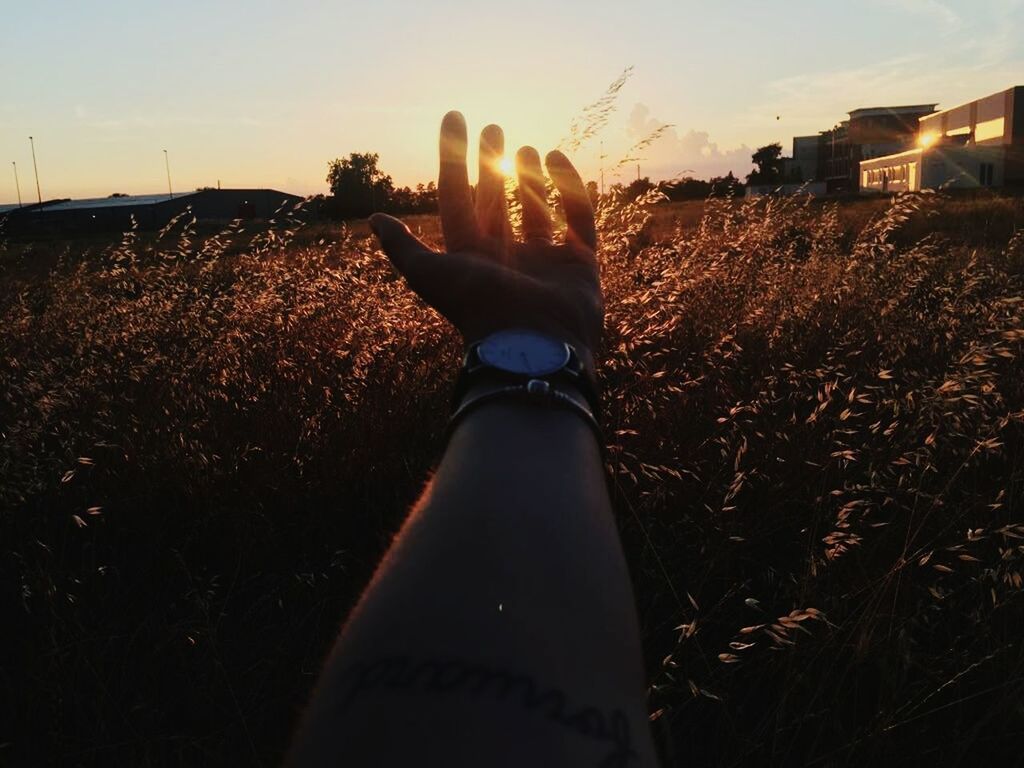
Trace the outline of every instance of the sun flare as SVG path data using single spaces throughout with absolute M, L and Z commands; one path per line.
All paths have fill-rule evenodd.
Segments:
M 497 160 L 497 165 L 501 172 L 506 175 L 510 175 L 514 169 L 514 164 L 511 158 L 504 156 Z

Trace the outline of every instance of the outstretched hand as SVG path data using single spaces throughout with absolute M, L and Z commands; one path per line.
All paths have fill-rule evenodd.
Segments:
M 468 344 L 496 331 L 513 328 L 527 328 L 547 333 L 572 343 L 590 367 L 603 327 L 603 305 L 595 252 L 597 243 L 593 212 L 585 186 L 570 161 L 558 150 L 546 156 L 547 171 L 559 193 L 567 224 L 565 242 L 556 244 L 539 155 L 533 147 L 522 147 L 516 156 L 524 242 L 514 242 L 508 216 L 503 175 L 498 164 L 504 153 L 504 135 L 497 125 L 486 126 L 480 137 L 479 179 L 474 202 L 466 166 L 467 130 L 462 114 L 450 111 L 441 123 L 438 193 L 442 230 L 448 251 L 435 252 L 414 236 L 404 224 L 390 216 L 374 213 L 369 222 L 388 257 L 416 293 L 454 324 Z

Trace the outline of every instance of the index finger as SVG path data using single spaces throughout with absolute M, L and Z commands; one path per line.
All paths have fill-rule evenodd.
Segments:
M 473 247 L 479 240 L 479 229 L 474 209 L 466 165 L 467 133 L 464 117 L 458 111 L 451 111 L 443 117 L 440 134 L 440 165 L 438 181 L 438 200 L 442 230 L 448 250 L 457 251 Z
M 592 252 L 597 250 L 597 238 L 593 210 L 585 187 L 577 171 L 565 155 L 556 150 L 549 153 L 546 158 L 548 173 L 558 190 L 565 213 L 567 226 L 566 245 L 585 248 Z

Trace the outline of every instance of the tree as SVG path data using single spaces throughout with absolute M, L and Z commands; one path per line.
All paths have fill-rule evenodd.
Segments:
M 415 212 L 416 194 L 410 187 L 407 186 L 393 189 L 387 207 L 388 212 L 396 214 L 407 214 Z
M 711 188 L 708 182 L 691 177 L 685 177 L 669 182 L 662 182 L 662 189 L 670 201 L 697 200 L 705 199 L 711 192 Z
M 724 176 L 713 177 L 707 181 L 689 176 L 670 181 L 659 183 L 660 187 L 670 201 L 703 200 L 709 197 L 738 197 L 743 195 L 745 190 L 741 181 L 730 171 Z
M 421 183 L 417 185 L 414 195 L 414 212 L 419 213 L 436 213 L 438 210 L 437 188 L 434 182 L 430 181 L 425 186 Z
M 777 142 L 761 147 L 754 152 L 751 157 L 756 169 L 747 176 L 747 184 L 771 184 L 780 183 L 782 174 L 781 170 L 782 164 L 781 160 L 782 148 L 780 143 Z
M 644 177 L 633 180 L 630 184 L 625 187 L 625 194 L 628 199 L 635 199 L 655 188 L 656 184 L 652 183 L 649 177 Z
M 709 182 L 711 189 L 710 195 L 720 197 L 742 197 L 744 194 L 744 187 L 741 181 L 729 171 L 726 176 L 720 177 L 712 177 Z
M 378 169 L 379 154 L 375 153 L 351 153 L 348 158 L 340 158 L 330 161 L 326 180 L 330 186 L 331 195 L 335 198 L 338 214 L 345 218 L 362 218 L 387 208 L 394 190 L 392 178 Z

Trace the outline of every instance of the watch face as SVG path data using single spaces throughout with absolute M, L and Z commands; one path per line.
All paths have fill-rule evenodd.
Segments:
M 499 369 L 524 375 L 541 376 L 555 372 L 566 366 L 570 359 L 570 351 L 567 344 L 539 333 L 526 330 L 514 330 L 495 333 L 483 340 L 476 351 L 480 359 L 486 364 Z

